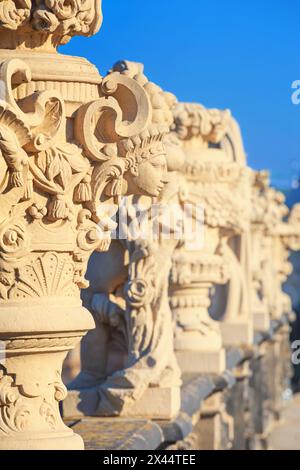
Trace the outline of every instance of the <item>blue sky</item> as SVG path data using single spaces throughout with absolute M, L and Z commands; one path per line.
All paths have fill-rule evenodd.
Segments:
M 281 187 L 289 186 L 292 177 L 300 168 L 300 105 L 293 105 L 291 99 L 291 83 L 300 78 L 300 53 L 299 49 L 300 35 L 300 0 L 293 0 L 103 0 L 104 21 L 100 32 L 92 38 L 76 37 L 67 45 L 60 48 L 61 53 L 84 56 L 96 65 L 103 75 L 119 58 L 144 62 L 146 75 L 165 89 L 174 92 L 181 101 L 200 102 L 208 107 L 229 108 L 240 123 L 249 163 L 254 168 L 271 168 L 273 183 Z

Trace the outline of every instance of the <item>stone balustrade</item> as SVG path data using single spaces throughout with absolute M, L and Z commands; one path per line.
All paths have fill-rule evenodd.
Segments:
M 289 212 L 282 194 L 270 186 L 268 172 L 249 168 L 239 127 L 229 110 L 208 109 L 201 104 L 181 102 L 147 78 L 142 64 L 126 61 L 117 62 L 104 78 L 86 59 L 61 55 L 55 49 L 75 35 L 89 36 L 97 32 L 102 23 L 101 0 L 62 2 L 3 2 L 0 12 L 0 338 L 0 449 L 187 449 L 268 449 L 268 435 L 291 394 L 291 354 L 289 346 L 290 324 L 294 318 L 291 301 L 282 288 L 291 272 L 290 251 L 300 251 L 300 213 L 298 205 Z

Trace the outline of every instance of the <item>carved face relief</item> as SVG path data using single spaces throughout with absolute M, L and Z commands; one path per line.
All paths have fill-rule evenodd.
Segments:
M 125 174 L 125 178 L 127 181 L 129 194 L 143 194 L 154 197 L 157 197 L 160 193 L 167 181 L 167 167 L 165 155 L 162 153 L 153 156 L 152 158 L 143 161 L 138 165 L 130 169 L 130 171 Z

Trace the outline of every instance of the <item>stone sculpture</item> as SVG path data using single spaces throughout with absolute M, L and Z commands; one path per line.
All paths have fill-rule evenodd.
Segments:
M 251 293 L 253 309 L 253 322 L 254 330 L 259 331 L 264 331 L 269 329 L 271 320 L 269 308 L 269 302 L 265 294 L 265 288 L 267 268 L 269 261 L 269 255 L 267 247 L 269 241 L 268 234 L 269 227 L 272 226 L 272 215 L 269 210 L 268 202 L 266 197 L 267 189 L 269 185 L 269 174 L 264 170 L 259 172 L 253 172 L 252 183 L 251 216 L 251 232 L 252 236 L 251 240 L 252 258 L 252 281 L 251 285 L 252 289 Z
M 189 248 L 186 244 L 176 250 L 173 261 L 170 290 L 170 303 L 176 323 L 175 342 L 176 354 L 182 370 L 186 372 L 218 373 L 225 369 L 225 354 L 219 322 L 209 314 L 213 286 L 227 283 L 237 278 L 235 267 L 238 263 L 227 241 L 234 235 L 240 233 L 244 226 L 244 210 L 240 200 L 231 194 L 238 191 L 243 180 L 243 167 L 236 157 L 228 154 L 227 136 L 232 120 L 229 111 L 209 110 L 199 104 L 179 103 L 175 111 L 175 122 L 174 131 L 182 142 L 186 160 L 183 171 L 188 187 L 189 199 L 194 201 L 194 205 L 202 206 L 204 215 L 204 231 L 198 235 L 203 236 L 202 247 L 200 238 L 197 246 Z M 239 286 L 234 285 L 232 295 L 238 298 Z
M 88 286 L 84 277 L 89 256 L 93 250 L 105 251 L 109 248 L 111 230 L 116 226 L 110 217 L 119 196 L 134 193 L 137 188 L 135 178 L 137 168 L 142 167 L 147 159 L 163 154 L 157 134 L 168 128 L 162 121 L 162 127 L 149 125 L 155 121 L 155 111 L 143 82 L 114 70 L 103 79 L 94 66 L 84 59 L 58 54 L 55 48 L 77 34 L 92 35 L 100 28 L 102 18 L 100 1 L 72 2 L 46 1 L 38 2 L 2 1 L 0 7 L 0 73 L 1 77 L 0 104 L 0 148 L 1 154 L 0 213 L 0 337 L 2 348 L 0 371 L 0 449 L 77 449 L 83 447 L 82 439 L 63 423 L 59 413 L 59 402 L 66 397 L 67 391 L 61 380 L 61 366 L 66 354 L 94 324 L 92 317 L 82 305 L 80 299 L 80 288 Z M 156 173 L 164 177 L 164 163 L 160 163 Z M 150 147 L 150 155 L 141 147 L 142 142 Z
M 279 192 L 278 196 L 280 203 L 281 211 L 284 215 L 284 221 L 280 224 L 277 236 L 274 240 L 274 257 L 277 282 L 278 302 L 278 307 L 273 311 L 274 315 L 278 317 L 280 309 L 283 314 L 287 315 L 291 322 L 295 317 L 292 307 L 291 297 L 283 291 L 283 286 L 292 272 L 293 268 L 292 264 L 289 259 L 291 251 L 300 251 L 300 207 L 297 203 L 288 214 L 287 207 L 283 204 L 284 200 L 284 196 Z
M 229 268 L 229 283 L 218 291 L 218 318 L 222 320 L 220 324 L 224 346 L 229 347 L 234 346 L 238 347 L 251 345 L 253 340 L 253 324 L 251 298 L 251 229 L 250 225 L 251 209 L 251 171 L 247 165 L 246 156 L 243 146 L 242 138 L 239 126 L 235 119 L 231 117 L 225 135 L 220 144 L 228 159 L 239 174 L 234 181 L 229 184 L 229 190 L 233 201 L 237 208 L 237 230 L 227 231 L 227 243 L 223 243 L 223 254 L 226 258 Z
M 253 172 L 252 193 L 252 217 L 251 221 L 252 233 L 252 261 L 253 269 L 252 295 L 254 310 L 254 326 L 256 330 L 264 330 L 269 328 L 271 319 L 278 319 L 284 314 L 292 315 L 292 310 L 289 296 L 282 291 L 283 284 L 291 273 L 292 267 L 288 259 L 290 250 L 299 250 L 299 219 L 297 206 L 289 213 L 288 209 L 284 202 L 284 195 L 270 186 L 269 175 L 267 171 Z
M 172 317 L 168 302 L 168 279 L 172 254 L 175 248 L 181 242 L 170 233 L 170 237 L 163 238 L 162 233 L 164 224 L 168 222 L 164 210 L 172 204 L 176 203 L 176 209 L 181 205 L 180 188 L 175 171 L 184 163 L 184 156 L 178 143 L 170 136 L 159 133 L 160 144 L 160 160 L 154 161 L 155 167 L 165 155 L 167 164 L 164 177 L 155 187 L 155 176 L 148 177 L 155 169 L 147 167 L 148 179 L 144 178 L 141 169 L 136 174 L 136 184 L 140 190 L 141 196 L 126 200 L 129 217 L 128 226 L 136 222 L 136 207 L 146 204 L 144 212 L 150 227 L 144 238 L 128 234 L 123 240 L 114 240 L 107 255 L 94 253 L 90 261 L 87 276 L 90 280 L 90 288 L 82 294 L 94 317 L 98 328 L 86 336 L 82 344 L 82 370 L 78 377 L 69 385 L 72 390 L 68 401 L 64 406 L 64 416 L 82 413 L 96 415 L 149 416 L 159 418 L 169 418 L 178 412 L 180 404 L 180 375 L 174 354 Z M 137 81 L 146 81 L 145 88 L 151 93 L 154 109 L 153 118 L 155 123 L 161 120 L 161 110 L 166 106 L 169 129 L 173 122 L 172 109 L 176 99 L 171 95 L 164 93 L 154 84 L 147 81 L 140 68 Z M 121 70 L 124 75 L 132 75 L 139 65 L 123 61 L 115 66 L 113 70 Z M 154 197 L 157 203 L 157 214 L 152 218 Z M 158 237 L 154 236 L 153 229 L 156 224 L 158 231 Z M 104 273 L 101 268 L 105 263 L 108 268 Z M 142 148 L 148 151 L 142 142 Z M 164 188 L 162 183 L 167 183 Z
M 288 251 L 300 249 L 300 210 L 297 204 L 289 214 L 282 193 L 270 187 L 267 172 L 253 172 L 248 168 L 239 127 L 228 110 L 207 109 L 200 104 L 177 103 L 176 98 L 148 80 L 141 64 L 121 60 L 103 77 L 86 59 L 58 54 L 57 47 L 66 43 L 75 35 L 90 36 L 98 31 L 102 22 L 101 0 L 39 0 L 1 0 L 0 6 L 0 450 L 83 449 L 83 440 L 64 424 L 58 404 L 65 399 L 62 407 L 65 418 L 81 415 L 135 417 L 168 420 L 177 415 L 180 409 L 181 372 L 220 374 L 225 370 L 225 347 L 247 346 L 253 342 L 253 330 L 268 330 L 272 319 L 277 326 L 270 349 L 274 373 L 268 380 L 268 387 L 275 395 L 285 390 L 279 383 L 289 376 L 281 357 L 287 363 L 289 326 L 282 319 L 293 319 L 291 300 L 283 291 L 283 285 L 291 271 Z M 219 426 L 226 415 L 221 391 L 213 386 L 201 411 L 208 431 Z M 68 352 L 81 342 L 82 337 L 82 370 L 71 384 L 69 395 L 61 377 L 62 365 Z M 203 208 L 203 226 L 190 238 L 183 228 L 199 221 L 198 207 Z M 260 392 L 264 386 L 264 367 L 252 366 L 253 381 L 261 381 Z M 226 425 L 232 429 L 231 417 Z

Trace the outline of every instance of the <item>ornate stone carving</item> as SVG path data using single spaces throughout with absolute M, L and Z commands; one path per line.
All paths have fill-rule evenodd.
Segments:
M 0 411 L 1 421 L 0 430 L 3 439 L 10 436 L 18 438 L 18 433 L 23 433 L 33 431 L 38 432 L 42 430 L 55 431 L 59 430 L 64 431 L 64 426 L 61 420 L 56 402 L 63 400 L 67 396 L 67 391 L 60 378 L 60 373 L 58 370 L 56 380 L 40 390 L 27 388 L 26 391 L 22 390 L 11 376 L 7 374 L 4 368 L 0 372 Z
M 281 317 L 283 313 L 290 314 L 292 309 L 290 299 L 282 290 L 282 286 L 291 272 L 292 267 L 288 259 L 290 250 L 299 250 L 299 220 L 297 214 L 297 205 L 293 210 L 286 221 L 288 210 L 284 203 L 284 198 L 283 194 L 270 187 L 267 171 L 253 173 L 252 194 L 252 239 L 253 287 L 252 294 L 254 301 L 254 319 L 256 329 L 266 329 L 271 318 L 276 319 Z
M 283 314 L 287 314 L 292 321 L 294 318 L 294 314 L 292 310 L 292 302 L 290 296 L 283 291 L 283 285 L 291 274 L 293 269 L 292 263 L 289 261 L 290 251 L 300 251 L 300 229 L 299 204 L 295 204 L 289 213 L 287 218 L 284 216 L 284 222 L 281 226 L 279 236 L 279 240 L 277 240 L 276 259 L 276 268 L 278 275 L 279 282 L 278 291 L 280 291 L 279 297 Z M 281 211 L 287 214 L 286 206 L 284 206 Z
M 224 235 L 228 243 L 223 243 L 223 256 L 225 256 L 228 263 L 230 272 L 228 285 L 220 289 L 224 292 L 219 292 L 218 317 L 222 317 L 221 327 L 223 342 L 224 346 L 239 346 L 252 344 L 253 336 L 253 318 L 251 292 L 251 228 L 250 224 L 251 216 L 251 170 L 247 165 L 246 156 L 243 145 L 240 129 L 235 119 L 231 118 L 229 122 L 227 130 L 220 144 L 226 155 L 227 159 L 235 165 L 240 170 L 240 177 L 235 184 L 230 183 L 228 187 L 232 197 L 238 207 L 239 226 L 235 230 L 231 230 Z
M 133 184 L 149 197 L 141 196 L 126 200 L 130 227 L 136 222 L 138 206 L 144 210 L 144 217 L 149 227 L 145 238 L 133 234 L 124 240 L 113 240 L 108 254 L 94 254 L 89 264 L 88 275 L 91 287 L 83 293 L 85 303 L 93 313 L 98 329 L 90 333 L 82 344 L 82 372 L 71 384 L 70 396 L 63 409 L 66 414 L 80 414 L 136 416 L 145 415 L 160 418 L 169 418 L 178 412 L 180 403 L 179 387 L 180 376 L 174 353 L 172 316 L 168 303 L 168 279 L 171 266 L 171 256 L 180 241 L 173 236 L 165 239 L 161 234 L 168 220 L 164 212 L 172 204 L 176 203 L 176 210 L 180 207 L 182 191 L 178 184 L 176 171 L 184 162 L 184 157 L 177 142 L 169 136 L 164 137 L 165 130 L 169 130 L 173 121 L 172 108 L 176 101 L 172 95 L 164 93 L 153 83 L 146 82 L 140 65 L 121 62 L 114 67 L 127 77 L 133 75 L 149 94 L 154 111 L 152 118 L 152 130 L 159 124 L 158 131 L 141 137 L 143 150 L 142 161 L 148 154 L 148 142 L 153 142 L 155 151 L 166 156 L 167 168 L 162 160 L 153 161 L 154 166 L 163 164 L 165 174 L 158 181 L 155 168 L 148 167 L 148 175 L 152 175 L 150 180 L 145 180 L 142 163 L 133 181 L 129 185 Z M 152 198 L 156 198 L 158 211 L 155 217 L 151 218 Z M 109 269 L 104 273 L 100 267 L 104 259 Z M 153 238 L 152 227 L 158 227 L 158 238 Z M 94 389 L 98 396 L 93 398 L 95 405 L 91 408 L 90 404 Z M 131 143 L 129 148 L 141 144 L 138 140 Z M 76 410 L 71 404 L 78 402 L 77 397 L 81 397 Z M 120 263 L 112 270 L 113 261 Z M 162 184 L 168 180 L 164 190 Z
M 93 319 L 81 305 L 79 288 L 88 286 L 84 277 L 89 257 L 93 250 L 106 251 L 110 243 L 110 234 L 116 225 L 112 218 L 119 196 L 161 189 L 165 168 L 163 141 L 171 116 L 167 103 L 173 97 L 165 96 L 140 73 L 129 74 L 119 65 L 103 79 L 94 67 L 83 59 L 61 56 L 54 48 L 75 34 L 92 35 L 101 24 L 101 1 L 85 1 L 62 2 L 47 0 L 43 2 L 1 1 L 0 16 L 0 78 L 2 84 L 0 94 L 0 339 L 5 346 L 5 354 L 1 361 L 3 368 L 2 386 L 10 385 L 12 391 L 0 403 L 0 449 L 82 448 L 82 440 L 63 424 L 58 411 L 58 401 L 64 398 L 60 375 L 62 363 L 66 354 L 94 324 Z M 148 169 L 155 162 L 156 180 L 148 185 Z M 136 175 L 143 174 L 142 183 Z M 32 55 L 25 49 L 35 49 Z M 12 429 L 13 422 L 18 424 Z
M 209 110 L 198 104 L 189 104 L 179 103 L 175 111 L 175 120 L 174 131 L 182 142 L 186 157 L 183 173 L 188 185 L 189 198 L 204 209 L 204 230 L 202 245 L 192 249 L 185 245 L 179 248 L 174 256 L 170 290 L 170 302 L 176 323 L 175 346 L 182 371 L 221 372 L 225 366 L 225 359 L 220 326 L 209 314 L 213 286 L 229 283 L 228 305 L 227 310 L 231 311 L 235 297 L 241 302 L 243 288 L 239 262 L 229 244 L 228 240 L 235 236 L 240 236 L 248 225 L 242 199 L 246 190 L 247 172 L 242 158 L 243 154 L 236 144 L 232 145 L 238 134 L 233 120 L 229 111 Z M 222 312 L 226 310 L 226 302 Z
M 252 241 L 251 246 L 253 255 L 252 258 L 252 276 L 253 280 L 251 285 L 252 289 L 251 293 L 253 305 L 253 318 L 255 330 L 268 330 L 270 323 L 270 302 L 272 302 L 271 285 L 275 274 L 272 270 L 272 263 L 270 260 L 271 236 L 278 221 L 277 219 L 276 212 L 270 203 L 270 195 L 273 194 L 269 187 L 269 174 L 264 170 L 259 172 L 253 172 L 252 183 L 251 227 L 252 235 Z

